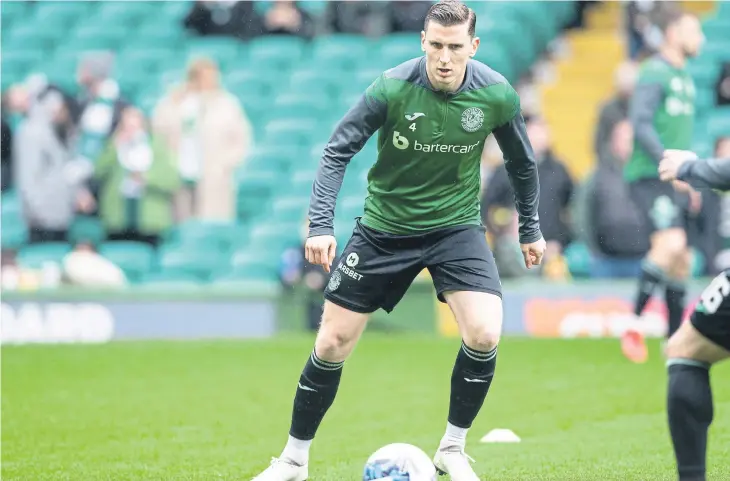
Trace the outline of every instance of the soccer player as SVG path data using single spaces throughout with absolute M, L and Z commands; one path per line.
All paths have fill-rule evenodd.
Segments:
M 288 442 L 282 453 L 255 481 L 302 481 L 307 478 L 310 445 L 320 424 L 336 396 L 345 359 L 350 355 L 366 326 L 368 315 L 380 308 L 389 312 L 396 306 L 417 275 L 426 267 L 431 275 L 440 301 L 447 303 L 456 317 L 462 341 L 451 376 L 451 392 L 447 427 L 433 460 L 437 468 L 455 481 L 479 481 L 464 450 L 467 432 L 482 407 L 494 375 L 502 321 L 501 282 L 479 218 L 480 156 L 486 138 L 492 133 L 500 145 L 514 190 L 519 222 L 519 240 L 527 268 L 541 263 L 545 248 L 538 220 L 539 183 L 536 163 L 526 134 L 518 95 L 503 76 L 473 58 L 481 41 L 475 35 L 476 13 L 457 0 L 434 3 L 427 15 L 420 42 L 425 55 L 406 62 L 381 74 L 338 124 L 326 148 L 314 183 L 309 213 L 310 229 L 305 248 L 307 259 L 330 272 L 320 330 L 297 385 Z M 351 237 L 335 265 L 336 244 L 333 226 L 335 203 L 349 161 L 378 130 L 378 158 L 370 171 L 363 217 L 357 220 Z
M 624 171 L 635 204 L 644 217 L 651 235 L 651 247 L 643 263 L 633 314 L 640 316 L 658 284 L 665 285 L 665 300 L 669 316 L 668 338 L 679 327 L 684 309 L 686 280 L 689 275 L 690 255 L 686 237 L 686 222 L 690 207 L 697 208 L 700 195 L 684 183 L 674 181 L 673 185 L 661 182 L 657 173 L 657 165 L 666 149 L 689 149 L 693 133 L 695 102 L 695 89 L 693 81 L 685 67 L 687 59 L 697 55 L 704 40 L 698 17 L 674 8 L 667 8 L 656 21 L 664 35 L 663 43 L 657 55 L 645 61 L 640 69 L 637 85 L 630 103 L 630 118 L 635 131 L 634 151 Z
M 680 481 L 704 481 L 706 470 L 706 454 L 708 430 L 713 418 L 713 402 L 708 370 L 712 365 L 730 357 L 730 269 L 717 276 L 704 291 L 689 323 L 684 323 L 669 340 L 666 351 L 669 376 L 668 393 L 668 417 Z M 666 152 L 659 166 L 660 178 L 665 181 L 684 180 L 695 187 L 730 190 L 730 159 L 697 160 L 695 155 L 690 152 L 672 150 Z

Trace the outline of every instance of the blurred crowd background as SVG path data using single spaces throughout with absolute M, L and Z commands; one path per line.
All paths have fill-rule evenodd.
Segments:
M 2 288 L 29 290 L 74 284 L 96 288 L 144 285 L 278 283 L 288 287 L 303 283 L 316 292 L 324 286 L 324 275 L 302 260 L 309 195 L 322 150 L 336 122 L 381 72 L 421 53 L 419 36 L 430 2 L 292 1 L 2 1 Z M 634 144 L 627 112 L 639 62 L 654 51 L 661 37 L 652 20 L 665 1 L 466 2 L 477 12 L 477 33 L 483 42 L 476 57 L 507 77 L 520 92 L 529 135 L 538 159 L 541 185 L 540 214 L 549 251 L 543 268 L 527 272 L 521 263 L 512 193 L 496 143 L 489 139 L 483 153 L 483 217 L 502 277 L 545 276 L 554 279 L 634 276 L 648 246 L 636 241 L 644 229 L 627 195 L 621 172 Z M 730 2 L 680 2 L 702 18 L 707 41 L 701 55 L 689 64 L 697 86 L 695 149 L 700 155 L 730 156 Z M 694 276 L 704 276 L 730 266 L 730 199 L 708 191 L 694 210 L 690 240 L 694 249 Z M 366 174 L 376 155 L 374 137 L 351 163 L 338 202 L 336 223 L 339 246 L 344 246 L 366 195 Z

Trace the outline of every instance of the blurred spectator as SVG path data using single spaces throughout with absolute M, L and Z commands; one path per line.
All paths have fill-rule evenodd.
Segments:
M 409 32 L 420 33 L 423 29 L 425 18 L 432 4 L 430 1 L 406 0 L 408 1 L 397 1 L 389 2 L 391 27 L 390 28 L 392 32 Z
M 656 52 L 658 47 L 662 41 L 663 35 L 660 29 L 655 24 L 654 19 L 663 14 L 665 10 L 675 7 L 674 2 L 670 2 L 651 0 L 637 0 L 628 2 L 625 8 L 625 21 L 627 30 L 629 54 L 630 60 L 640 60 Z
M 4 192 L 12 187 L 12 132 L 9 124 L 6 120 L 4 114 L 1 121 L 0 142 L 1 157 L 0 160 L 0 180 L 1 184 L 0 191 Z
M 295 35 L 307 38 L 311 38 L 315 32 L 314 24 L 310 15 L 299 7 L 295 1 L 283 0 L 275 0 L 271 6 L 264 15 L 263 22 L 264 34 L 276 34 Z
M 175 213 L 178 223 L 190 217 L 220 220 L 232 220 L 235 214 L 234 187 L 232 180 L 235 170 L 252 148 L 252 131 L 250 123 L 237 98 L 220 86 L 218 66 L 209 59 L 198 59 L 189 66 L 187 81 L 183 85 L 174 87 L 158 104 L 153 115 L 153 131 L 171 150 L 177 161 L 178 170 L 184 185 L 175 198 Z
M 633 277 L 639 274 L 642 257 L 648 249 L 648 236 L 642 223 L 642 219 L 629 196 L 628 189 L 623 177 L 623 167 L 630 157 L 633 146 L 633 132 L 629 120 L 623 120 L 615 125 L 611 137 L 611 161 L 598 164 L 596 171 L 590 176 L 578 190 L 574 204 L 574 216 L 577 235 L 589 248 L 593 255 L 593 265 L 592 272 L 595 277 L 606 278 Z
M 173 197 L 180 185 L 179 176 L 173 159 L 161 140 L 148 133 L 143 115 L 137 108 L 127 107 L 122 113 L 122 118 L 112 138 L 103 154 L 96 164 L 95 176 L 100 185 L 99 206 L 99 215 L 110 240 L 127 240 L 146 242 L 156 246 L 161 234 L 173 224 L 172 210 Z
M 121 98 L 118 84 L 112 77 L 114 66 L 114 57 L 112 53 L 104 51 L 92 51 L 83 55 L 79 63 L 77 73 L 77 82 L 82 87 L 73 112 L 74 122 L 77 126 L 76 155 L 81 159 L 92 163 L 101 153 L 110 135 L 116 128 L 121 116 L 121 112 L 127 104 Z
M 563 162 L 555 157 L 550 148 L 550 134 L 546 122 L 539 116 L 532 117 L 526 116 L 527 132 L 534 151 L 538 166 L 539 179 L 541 187 L 540 192 L 539 213 L 543 235 L 550 246 L 551 252 L 559 253 L 571 240 L 571 234 L 568 225 L 568 211 L 573 191 L 573 182 Z M 512 207 L 514 202 L 514 194 L 505 168 L 503 164 L 494 172 L 485 190 L 482 200 L 483 209 L 488 212 L 495 207 Z
M 68 141 L 71 123 L 68 109 L 61 94 L 57 90 L 49 89 L 37 99 L 27 116 L 20 124 L 13 139 L 13 168 L 21 200 L 24 219 L 29 228 L 29 242 L 61 241 L 65 240 L 77 206 L 81 211 L 89 211 L 93 206 L 93 199 L 89 199 L 86 192 L 80 187 L 75 179 L 69 178 L 68 171 L 70 156 Z
M 354 0 L 328 2 L 325 14 L 325 23 L 333 33 L 345 33 L 360 34 L 375 37 L 389 33 L 390 27 L 389 21 L 390 15 L 388 2 L 365 2 Z
M 634 63 L 628 61 L 621 64 L 615 72 L 615 85 L 616 91 L 613 97 L 602 106 L 595 134 L 594 144 L 595 154 L 600 164 L 614 162 L 614 155 L 612 144 L 612 136 L 616 125 L 628 117 L 629 101 L 635 86 L 639 67 Z
M 261 19 L 255 11 L 255 3 L 251 1 L 221 0 L 204 0 L 195 2 L 183 22 L 184 27 L 195 32 L 201 36 L 228 36 L 243 39 L 248 39 L 261 33 Z
M 115 264 L 98 253 L 93 243 L 82 240 L 74 245 L 73 250 L 64 257 L 62 262 L 63 266 L 62 272 L 64 280 L 69 284 L 83 287 L 106 288 L 119 288 L 127 286 L 127 280 L 123 271 Z
M 321 267 L 309 263 L 304 256 L 304 244 L 308 234 L 308 222 L 306 222 L 300 233 L 301 244 L 284 251 L 281 258 L 279 277 L 284 288 L 289 291 L 300 289 L 304 293 L 307 325 L 311 331 L 316 331 L 319 327 L 324 302 L 323 291 L 327 280 L 326 275 Z
M 725 62 L 721 64 L 721 72 L 715 87 L 716 97 L 716 106 L 725 106 L 730 105 L 730 62 Z

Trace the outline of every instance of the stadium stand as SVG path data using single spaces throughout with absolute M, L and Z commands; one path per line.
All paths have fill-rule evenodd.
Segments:
M 376 76 L 389 67 L 421 54 L 414 33 L 395 33 L 375 39 L 346 33 L 319 36 L 310 41 L 293 36 L 260 36 L 247 41 L 223 37 L 197 37 L 185 32 L 180 25 L 192 2 L 2 2 L 2 90 L 36 72 L 44 72 L 51 82 L 73 94 L 76 90 L 75 67 L 82 51 L 108 49 L 116 53 L 116 75 L 123 95 L 149 114 L 172 80 L 181 78 L 188 60 L 202 54 L 218 61 L 225 86 L 240 99 L 255 130 L 256 150 L 235 173 L 236 222 L 228 223 L 189 221 L 168 232 L 158 250 L 139 243 L 101 241 L 100 253 L 119 265 L 133 282 L 184 282 L 276 281 L 280 253 L 287 247 L 298 246 L 312 182 L 323 147 L 335 123 Z M 554 2 L 467 2 L 479 15 L 478 32 L 483 41 L 477 57 L 515 82 L 537 61 L 574 15 L 572 1 Z M 715 135 L 730 128 L 730 110 L 711 110 L 711 82 L 717 76 L 718 60 L 729 60 L 730 5 L 724 4 L 705 24 L 709 45 L 692 66 L 703 101 L 697 140 L 698 151 L 706 153 Z M 59 245 L 24 246 L 28 234 L 21 217 L 17 193 L 11 190 L 2 195 L 2 248 L 18 250 L 18 260 L 36 266 L 47 260 L 56 261 L 69 246 Z M 575 120 L 565 92 L 547 93 L 546 111 L 573 171 L 583 174 L 589 164 L 590 133 L 581 133 L 576 143 Z M 337 239 L 344 246 L 353 218 L 361 213 L 368 169 L 376 153 L 374 137 L 353 161 L 345 179 L 337 210 Z M 573 36 L 577 64 L 600 48 L 614 62 L 615 45 L 589 31 Z M 596 101 L 606 90 L 594 85 L 587 87 L 561 82 L 561 89 L 569 89 L 574 102 L 586 102 L 574 95 L 577 88 Z M 301 2 L 313 17 L 322 14 L 327 2 Z M 566 65 L 559 71 L 567 76 L 577 67 Z M 605 76 L 604 69 L 594 69 L 596 78 Z M 260 12 L 268 8 L 267 2 L 257 2 Z M 569 126 L 560 119 L 571 117 Z

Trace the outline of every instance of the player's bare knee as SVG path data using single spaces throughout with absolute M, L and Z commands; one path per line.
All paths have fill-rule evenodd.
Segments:
M 480 326 L 476 326 L 470 329 L 467 329 L 463 336 L 463 340 L 466 345 L 472 349 L 482 352 L 487 352 L 492 350 L 499 344 L 501 335 L 501 330 L 499 326 L 495 326 L 487 322 Z
M 353 312 L 326 301 L 323 313 L 321 325 L 315 343 L 315 351 L 320 359 L 331 362 L 342 362 L 350 355 L 365 327 L 367 320 L 367 315 Z

